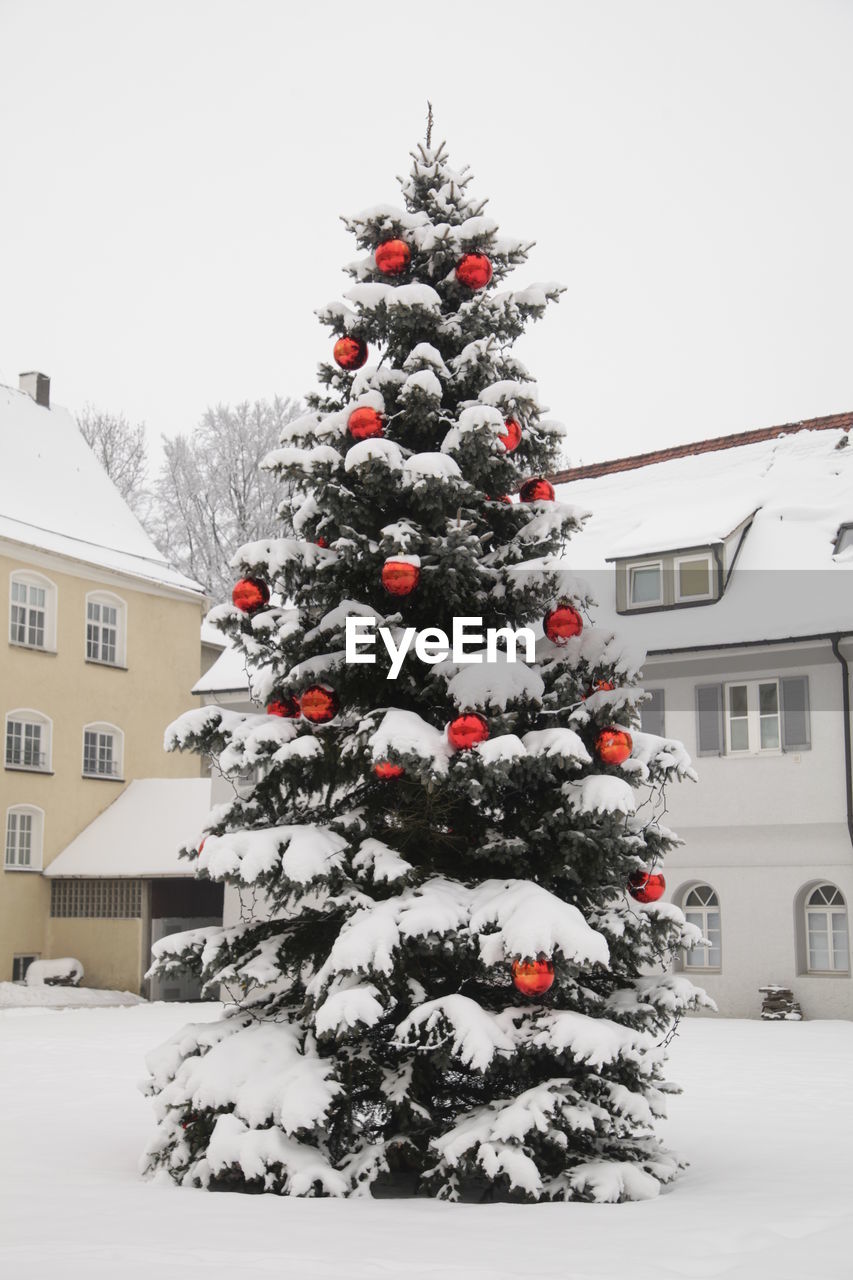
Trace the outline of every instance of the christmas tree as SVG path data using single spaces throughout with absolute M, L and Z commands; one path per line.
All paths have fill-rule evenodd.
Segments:
M 189 1185 L 307 1195 L 369 1193 L 378 1181 L 445 1198 L 628 1200 L 654 1196 L 680 1167 L 654 1136 L 654 1119 L 664 1113 L 664 1044 L 681 1012 L 705 999 L 683 976 L 667 972 L 672 954 L 699 939 L 678 910 L 662 901 L 661 860 L 676 839 L 655 817 L 663 785 L 692 772 L 681 744 L 637 732 L 638 672 L 616 638 L 585 623 L 591 601 L 570 570 L 566 541 L 586 514 L 558 501 L 546 477 L 558 459 L 562 428 L 542 415 L 535 383 L 511 350 L 515 340 L 562 292 L 555 283 L 507 291 L 503 282 L 531 246 L 503 236 L 470 190 L 470 176 L 429 145 L 417 149 L 400 208 L 379 205 L 345 221 L 365 255 L 347 267 L 354 286 L 318 314 L 337 340 L 304 416 L 290 424 L 266 464 L 282 478 L 281 535 L 241 548 L 233 602 L 210 615 L 244 653 L 257 715 L 210 707 L 186 713 L 167 733 L 167 746 L 208 753 L 228 777 L 254 772 L 255 783 L 214 814 L 193 858 L 199 875 L 237 886 L 249 909 L 237 926 L 199 930 L 158 944 L 161 971 L 188 964 L 232 999 L 220 1021 L 187 1027 L 148 1059 L 159 1122 L 145 1167 Z M 441 656 L 440 638 L 464 617 L 493 630 L 487 653 Z M 362 641 L 348 652 L 347 619 L 357 619 Z

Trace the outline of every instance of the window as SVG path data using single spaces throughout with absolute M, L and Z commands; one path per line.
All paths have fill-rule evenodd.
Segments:
M 806 918 L 807 968 L 808 973 L 849 973 L 849 948 L 846 904 L 842 895 L 836 886 L 826 883 L 818 886 L 809 893 L 806 899 L 805 914 Z
M 664 689 L 646 689 L 647 699 L 640 705 L 641 730 L 645 733 L 665 737 Z
M 630 566 L 628 570 L 628 604 L 633 608 L 663 604 L 663 582 L 662 561 L 656 561 Z
M 89 593 L 86 599 L 86 657 L 88 661 L 111 665 L 125 665 L 125 603 L 118 597 L 106 592 Z
M 735 682 L 725 687 L 721 684 L 697 686 L 696 692 L 697 754 L 701 756 L 731 754 L 749 755 L 770 751 L 803 751 L 811 748 L 809 686 L 808 676 L 798 675 L 754 681 Z
M 47 717 L 36 711 L 21 709 L 7 713 L 6 719 L 5 746 L 5 767 L 49 771 L 51 767 L 51 722 Z
M 106 879 L 55 879 L 51 881 L 51 918 L 139 918 L 142 914 L 142 882 L 138 880 Z
M 85 727 L 83 738 L 83 775 L 87 777 L 121 778 L 123 767 L 123 734 L 117 727 L 106 724 L 93 724 Z
M 781 734 L 779 684 L 777 680 L 740 682 L 726 686 L 726 744 L 728 753 L 745 753 L 754 754 L 765 751 L 778 751 L 781 747 Z
M 686 968 L 707 969 L 719 969 L 721 965 L 721 938 L 719 901 L 716 893 L 710 885 L 702 884 L 690 888 L 684 897 L 683 908 L 687 922 L 699 928 L 708 945 L 694 948 L 685 952 L 684 963 Z
M 17 570 L 12 574 L 10 584 L 10 643 L 43 650 L 54 651 L 56 642 L 56 589 L 54 583 L 41 575 Z
M 38 959 L 38 954 L 29 954 L 25 955 L 15 955 L 13 958 L 13 965 L 12 982 L 24 982 L 25 980 L 27 971 L 31 963 Z
M 677 602 L 686 602 L 711 599 L 714 593 L 712 559 L 708 553 L 697 555 L 675 557 L 675 598 Z
M 6 816 L 5 852 L 5 869 L 40 871 L 42 864 L 43 811 L 34 806 L 18 805 L 8 808 Z

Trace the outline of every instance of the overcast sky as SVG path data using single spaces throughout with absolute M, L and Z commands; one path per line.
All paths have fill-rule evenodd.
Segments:
M 553 415 L 568 423 L 573 463 L 853 408 L 853 4 L 846 0 L 626 0 L 619 2 L 440 0 L 417 4 L 211 0 L 0 0 L 2 178 L 0 182 L 0 381 L 16 384 L 19 370 L 38 368 L 52 376 L 54 400 L 76 410 L 87 401 L 147 422 L 153 438 L 191 428 L 209 403 L 307 391 L 331 344 L 312 312 L 349 286 L 339 268 L 357 252 L 338 215 L 399 198 L 396 180 L 423 131 L 427 96 L 455 163 L 468 163 L 502 230 L 537 240 L 531 260 L 513 282 L 560 279 L 569 291 L 520 346 Z

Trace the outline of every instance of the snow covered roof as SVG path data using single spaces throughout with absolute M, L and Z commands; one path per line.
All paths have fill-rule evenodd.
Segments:
M 132 781 L 113 803 L 80 833 L 43 872 L 46 877 L 163 877 L 192 875 L 190 864 L 178 858 L 178 849 L 199 840 L 211 807 L 211 780 L 207 778 L 164 779 L 148 778 Z
M 558 497 L 593 512 L 582 529 L 571 537 L 565 562 L 587 583 L 598 604 L 592 618 L 651 651 L 705 647 L 749 641 L 779 640 L 853 629 L 853 548 L 833 555 L 839 525 L 853 520 L 853 443 L 846 445 L 853 414 L 746 434 L 741 444 L 736 436 L 676 449 L 581 469 L 556 476 Z M 754 514 L 721 599 L 707 605 L 616 615 L 614 559 L 713 545 Z
M 41 407 L 27 393 L 0 385 L 0 538 L 171 588 L 201 594 L 203 587 L 173 569 L 159 552 L 91 451 L 70 414 L 60 407 Z
M 246 670 L 244 653 L 233 645 L 227 644 L 219 656 L 205 674 L 197 681 L 192 690 L 192 694 L 211 694 L 231 692 L 243 692 L 248 690 L 248 680 Z
M 202 621 L 200 631 L 201 643 L 221 650 L 225 648 L 228 642 L 223 633 L 205 617 Z

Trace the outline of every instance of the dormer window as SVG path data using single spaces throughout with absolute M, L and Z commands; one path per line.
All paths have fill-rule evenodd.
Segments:
M 652 607 L 663 604 L 663 563 L 659 560 L 635 564 L 628 567 L 629 589 L 629 603 L 632 608 Z
M 853 523 L 843 523 L 839 528 L 836 539 L 833 554 L 836 555 L 853 548 Z
M 719 599 L 723 586 L 714 547 L 699 547 L 662 552 L 658 555 L 639 558 L 615 558 L 617 613 L 628 613 L 680 608 L 713 603 Z
M 675 557 L 675 603 L 687 603 L 711 599 L 713 595 L 713 567 L 710 553 L 693 554 Z

